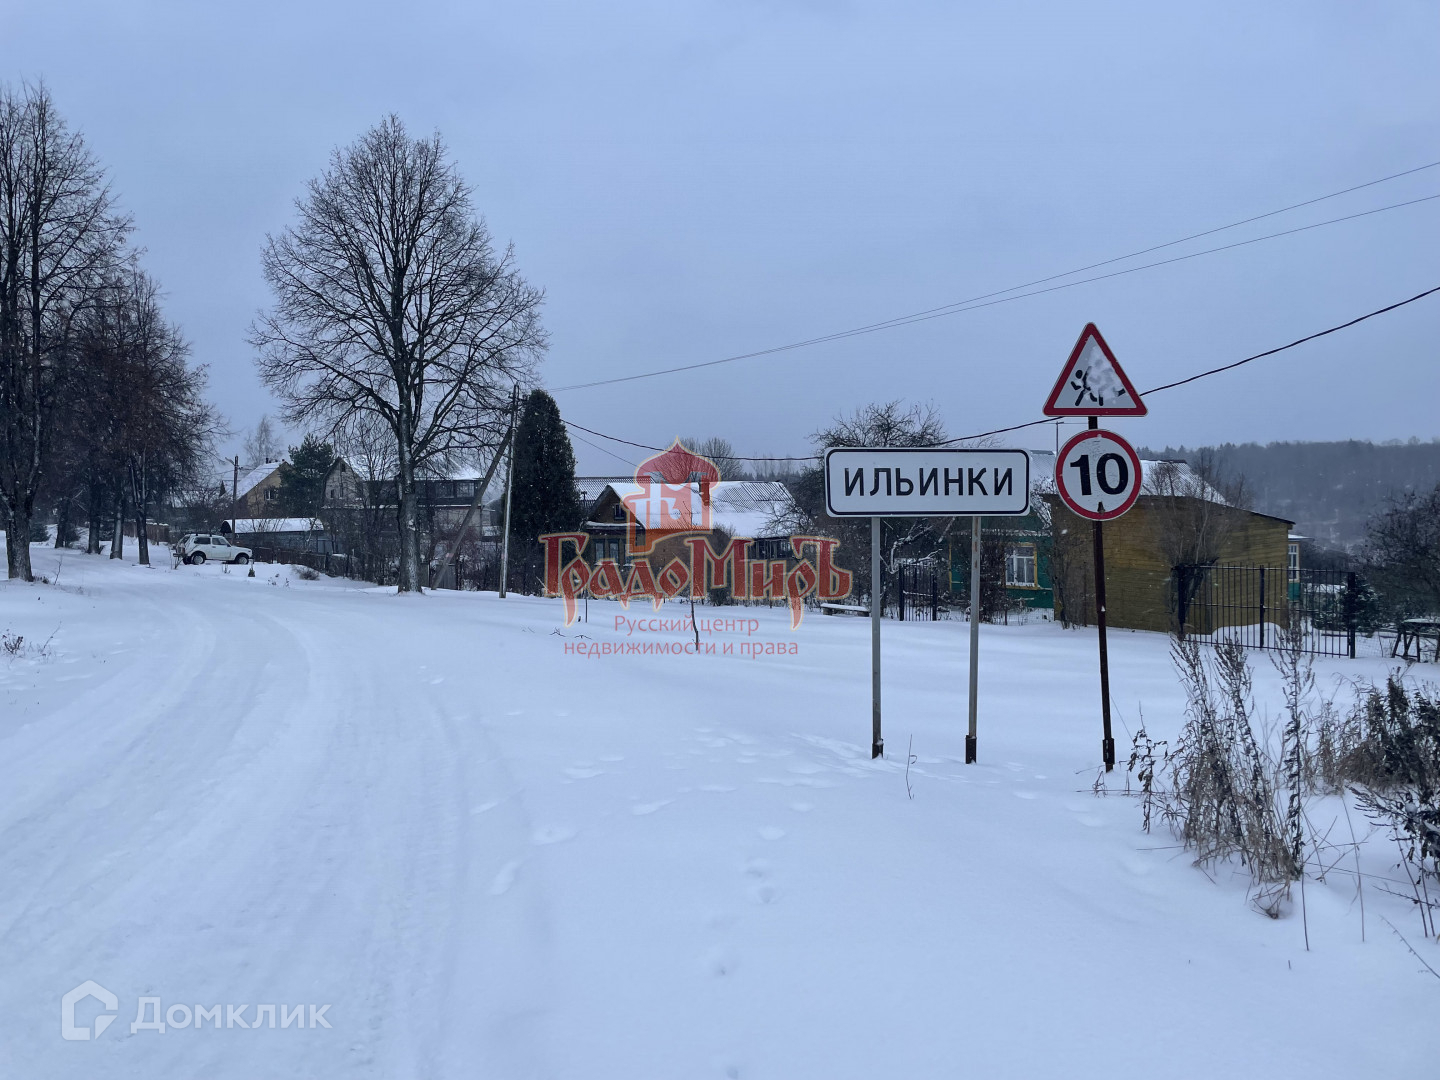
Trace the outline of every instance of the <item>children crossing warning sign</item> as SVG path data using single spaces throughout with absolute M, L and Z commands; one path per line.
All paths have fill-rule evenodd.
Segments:
M 1082 332 L 1045 404 L 1043 411 L 1046 416 L 1137 416 L 1146 414 L 1147 408 L 1095 325 L 1089 322 Z

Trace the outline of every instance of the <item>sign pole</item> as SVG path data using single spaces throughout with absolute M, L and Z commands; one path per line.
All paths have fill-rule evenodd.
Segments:
M 1091 520 L 1103 723 L 1102 756 L 1106 772 L 1114 769 L 1115 757 L 1111 723 L 1107 639 L 1107 610 L 1102 521 L 1122 516 L 1133 506 L 1141 491 L 1141 462 L 1130 444 L 1112 432 L 1099 430 L 1099 416 L 1145 416 L 1149 410 L 1094 323 L 1086 323 L 1042 409 L 1046 417 L 1087 416 L 1089 429 L 1056 451 L 1056 490 L 1061 502 L 1080 517 Z M 1078 474 L 1072 478 L 1067 475 L 1072 468 Z
M 835 518 L 871 519 L 870 607 L 872 666 L 872 759 L 883 756 L 881 660 L 881 621 L 885 599 L 882 519 L 890 518 L 973 519 L 972 578 L 975 587 L 973 607 L 978 613 L 981 518 L 992 516 L 1024 516 L 1030 512 L 1031 473 L 1029 455 L 1021 449 L 934 447 L 831 447 L 825 452 L 823 465 L 826 515 Z M 970 720 L 967 741 L 967 761 L 975 761 L 978 643 L 972 626 Z
M 1104 563 L 1103 522 L 1095 519 L 1092 524 L 1094 571 L 1098 637 L 1103 732 L 1102 745 L 1102 755 L 1105 771 L 1112 771 L 1115 763 L 1115 753 L 1111 722 L 1108 662 L 1105 567 Z M 1098 417 L 1092 415 L 1089 419 L 1089 429 L 1098 429 Z
M 981 606 L 981 539 L 982 517 L 972 516 L 970 579 L 970 618 L 968 726 L 966 741 L 965 762 L 969 764 L 977 762 L 978 672 L 979 627 Z
M 881 572 L 881 517 L 871 516 L 871 598 L 870 602 L 872 661 L 872 759 L 883 755 L 883 743 L 881 721 L 881 611 L 883 604 L 883 594 Z

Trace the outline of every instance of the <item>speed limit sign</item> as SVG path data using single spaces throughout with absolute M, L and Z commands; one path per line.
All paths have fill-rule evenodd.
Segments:
M 1140 493 L 1142 478 L 1141 463 L 1135 450 L 1120 436 L 1107 430 L 1091 429 L 1080 433 L 1068 441 L 1057 456 L 1055 481 L 1058 494 L 1067 507 L 1080 516 L 1095 521 L 1111 520 L 1124 514 L 1133 506 Z

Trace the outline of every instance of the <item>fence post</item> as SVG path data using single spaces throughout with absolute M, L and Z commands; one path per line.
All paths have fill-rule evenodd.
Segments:
M 1178 624 L 1177 635 L 1179 640 L 1185 640 L 1186 624 L 1188 619 L 1189 599 L 1189 584 L 1190 568 L 1187 564 L 1176 567 L 1177 607 Z
M 1259 645 L 1262 649 L 1266 647 L 1265 634 L 1266 604 L 1266 568 L 1262 566 L 1259 570 Z
M 1344 605 L 1344 612 L 1347 640 L 1347 648 L 1348 658 L 1356 658 L 1356 634 L 1358 619 L 1358 589 L 1357 576 L 1355 572 L 1347 572 Z

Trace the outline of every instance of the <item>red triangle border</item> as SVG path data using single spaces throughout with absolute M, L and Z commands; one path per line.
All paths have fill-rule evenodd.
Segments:
M 1094 323 L 1087 323 L 1065 363 L 1043 408 L 1044 416 L 1141 416 L 1149 413 L 1140 395 Z M 1092 336 L 1113 367 L 1133 404 L 1128 406 L 1108 407 L 1071 407 L 1058 404 L 1061 393 L 1065 390 L 1067 376 L 1086 343 Z

